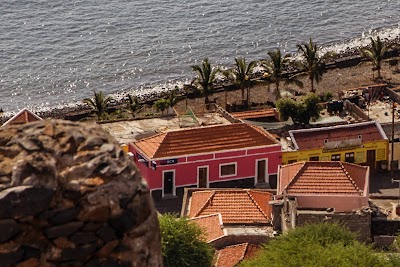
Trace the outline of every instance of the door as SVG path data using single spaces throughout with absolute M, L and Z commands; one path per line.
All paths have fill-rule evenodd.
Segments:
M 266 178 L 267 170 L 266 160 L 258 160 L 257 163 L 256 178 L 256 182 L 259 183 L 264 183 L 266 182 Z
M 198 170 L 198 188 L 208 188 L 208 166 L 204 166 L 206 167 L 199 167 Z
M 375 155 L 375 150 L 367 150 L 367 165 L 371 167 L 370 168 L 371 170 L 375 170 L 375 164 L 376 160 Z
M 168 195 L 174 195 L 174 171 L 167 171 L 163 172 L 163 196 Z

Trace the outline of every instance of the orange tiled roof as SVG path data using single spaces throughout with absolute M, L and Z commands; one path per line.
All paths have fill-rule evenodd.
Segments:
M 7 121 L 1 126 L 4 126 L 10 124 L 16 124 L 32 122 L 40 120 L 43 120 L 39 116 L 35 114 L 26 108 L 24 108 L 21 110 L 15 115 Z
M 160 158 L 176 156 L 211 152 L 224 150 L 237 149 L 277 144 L 277 141 L 268 133 L 254 126 L 243 123 L 237 123 L 235 124 L 223 125 L 204 127 L 200 127 L 181 130 L 171 131 L 146 138 L 134 143 L 134 145 L 138 148 L 149 158 Z
M 271 222 L 272 207 L 268 203 L 272 198 L 272 194 L 259 190 L 233 189 L 228 190 L 211 190 L 197 191 L 192 194 L 189 206 L 189 216 L 190 218 L 218 213 L 221 213 L 223 224 L 266 224 Z
M 325 140 L 332 141 L 339 141 L 351 139 L 356 139 L 361 136 L 363 142 L 368 142 L 382 140 L 387 138 L 384 132 L 381 127 L 377 122 L 373 121 L 365 122 L 346 125 L 342 125 L 327 127 L 307 129 L 295 130 L 289 131 L 289 134 L 291 137 L 296 149 L 300 150 L 307 149 L 323 148 Z
M 254 110 L 239 112 L 235 112 L 229 113 L 233 116 L 238 119 L 245 119 L 258 118 L 271 117 L 275 117 L 276 115 L 276 110 L 272 108 L 273 109 L 266 109 Z
M 253 257 L 258 247 L 254 245 L 246 243 L 241 243 L 243 244 L 231 245 L 233 246 L 228 246 L 216 252 L 216 259 L 215 266 L 218 267 L 234 267 L 244 259 L 247 259 Z
M 220 214 L 212 214 L 210 215 L 193 218 L 190 220 L 196 223 L 202 228 L 204 229 L 206 234 L 207 242 L 211 242 L 215 240 L 225 236 L 225 234 L 222 228 L 222 219 Z
M 288 195 L 293 195 L 299 194 L 304 195 L 348 195 L 363 196 L 364 183 L 363 185 L 361 181 L 362 178 L 365 182 L 368 168 L 366 167 L 344 162 L 328 161 L 330 162 L 302 162 L 281 166 L 280 175 L 280 192 L 281 194 L 285 189 Z M 360 186 L 354 181 L 345 167 L 351 168 L 351 173 L 356 173 L 361 176 L 356 178 Z M 359 169 L 357 173 L 355 169 Z M 291 171 L 292 168 L 296 171 Z

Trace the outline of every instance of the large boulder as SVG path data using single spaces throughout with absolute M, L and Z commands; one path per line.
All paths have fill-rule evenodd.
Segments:
M 161 245 L 157 214 L 153 206 L 147 185 L 138 172 L 132 161 L 115 140 L 99 126 L 93 123 L 77 123 L 58 120 L 49 120 L 20 125 L 11 125 L 0 129 L 0 233 L 4 233 L 0 239 L 0 257 L 3 266 L 162 266 Z

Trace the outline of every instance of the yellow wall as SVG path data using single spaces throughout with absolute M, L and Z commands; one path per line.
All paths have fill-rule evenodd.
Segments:
M 394 155 L 393 160 L 395 161 L 399 161 L 400 163 L 400 144 L 399 142 L 395 142 L 394 145 Z M 389 152 L 388 161 L 390 165 L 391 159 L 391 144 L 389 144 Z M 398 169 L 400 169 L 400 164 L 398 164 Z
M 340 159 L 341 161 L 345 161 L 345 153 L 354 152 L 355 163 L 359 164 L 366 163 L 367 159 L 367 150 L 375 150 L 376 161 L 388 160 L 388 140 L 382 140 L 380 141 L 363 143 L 361 147 L 346 149 L 340 149 L 327 151 L 323 151 L 323 149 L 306 150 L 298 151 L 283 151 L 282 158 L 282 165 L 288 164 L 289 161 L 294 160 L 298 162 L 301 161 L 309 161 L 311 157 L 319 156 L 319 161 L 330 161 L 332 155 L 340 154 L 341 158 Z

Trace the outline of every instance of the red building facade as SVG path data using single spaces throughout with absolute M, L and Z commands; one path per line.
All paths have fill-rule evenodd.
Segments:
M 258 184 L 268 184 L 275 188 L 278 169 L 282 159 L 281 144 L 267 132 L 256 127 L 243 123 L 236 124 L 222 125 L 187 129 L 167 132 L 143 139 L 130 145 L 129 150 L 134 156 L 136 163 L 142 174 L 146 179 L 150 189 L 164 197 L 183 193 L 183 187 L 196 187 L 200 188 L 217 187 L 253 187 Z

